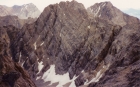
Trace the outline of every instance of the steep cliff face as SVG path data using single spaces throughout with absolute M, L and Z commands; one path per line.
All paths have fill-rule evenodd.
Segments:
M 0 5 L 0 12 L 1 10 L 0 16 L 6 16 L 10 15 L 17 16 L 21 19 L 28 19 L 30 17 L 34 18 L 38 18 L 41 12 L 39 10 L 34 4 L 30 3 L 29 4 L 25 4 L 21 6 L 15 5 L 11 7 L 3 6 L 5 5 Z
M 10 31 L 10 29 L 13 33 L 15 29 L 16 31 L 16 28 L 11 26 L 8 27 L 0 27 L 0 87 L 20 87 L 18 86 L 23 87 L 36 87 L 34 83 L 31 80 L 29 76 L 25 70 L 17 63 L 13 61 L 11 55 L 10 44 L 11 42 L 7 31 Z
M 131 24 L 140 22 L 140 20 L 138 18 L 131 16 L 128 15 L 124 13 L 115 7 L 109 2 L 103 2 L 101 3 L 96 3 L 96 4 L 92 6 L 87 9 L 90 15 L 94 17 L 99 17 L 103 19 L 109 20 L 113 23 L 118 25 L 123 26 L 127 24 Z
M 140 78 L 139 66 L 140 62 L 139 53 L 139 41 L 140 33 L 139 35 L 140 22 L 138 21 L 134 22 L 135 24 L 130 23 L 125 21 L 125 24 L 118 24 L 106 18 L 96 17 L 84 8 L 82 4 L 75 1 L 67 2 L 61 2 L 58 4 L 50 5 L 44 9 L 43 13 L 39 17 L 36 22 L 24 26 L 21 30 L 14 28 L 11 26 L 5 29 L 7 31 L 6 36 L 9 37 L 7 42 L 9 45 L 6 50 L 8 55 L 12 56 L 12 60 L 14 61 L 14 64 L 18 64 L 23 68 L 28 71 L 32 80 L 33 80 L 38 87 L 99 87 L 138 87 Z M 23 70 L 18 71 L 17 69 L 18 73 L 11 71 L 13 73 L 7 72 L 7 74 L 3 76 L 4 81 L 10 81 L 4 79 L 12 74 L 16 78 L 13 83 L 8 83 L 11 85 L 16 82 L 17 82 L 20 77 L 22 78 L 21 71 Z M 27 74 L 28 81 L 24 78 L 24 83 L 30 84 L 34 87 L 34 84 L 30 80 Z M 122 16 L 121 14 L 116 16 Z M 17 68 L 11 69 L 13 70 Z M 13 66 L 16 67 L 16 65 Z
M 109 69 L 105 74 L 100 80 L 99 82 L 90 84 L 88 87 L 139 87 L 140 85 L 139 80 L 140 82 L 140 69 L 139 65 L 140 63 L 140 59 L 139 55 L 140 49 L 139 42 L 140 44 L 139 36 L 140 38 L 139 32 L 140 26 L 140 22 L 139 24 L 127 25 L 123 27 L 121 32 L 120 33 L 116 38 L 114 42 L 112 44 L 106 57 L 105 56 L 105 61 L 112 60 L 111 63 L 111 65 Z

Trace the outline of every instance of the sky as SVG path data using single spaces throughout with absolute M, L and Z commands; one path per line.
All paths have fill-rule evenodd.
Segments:
M 140 9 L 140 0 L 75 0 L 81 3 L 83 3 L 86 8 L 90 6 L 95 4 L 96 3 L 107 1 L 110 1 L 113 5 L 121 10 L 123 10 L 131 8 L 136 9 Z M 40 11 L 44 11 L 42 10 L 50 4 L 60 3 L 58 2 L 62 1 L 72 1 L 70 0 L 0 0 L 0 5 L 3 5 L 10 6 L 10 7 L 14 5 L 21 5 L 31 3 L 35 4 L 39 9 Z

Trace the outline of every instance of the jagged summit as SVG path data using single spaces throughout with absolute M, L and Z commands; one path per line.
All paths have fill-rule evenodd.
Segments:
M 87 9 L 90 15 L 94 17 L 98 17 L 103 19 L 110 20 L 112 23 L 123 26 L 127 24 L 138 23 L 140 20 L 138 18 L 130 16 L 124 13 L 115 7 L 113 6 L 111 2 L 102 2 L 100 3 L 96 3 L 96 4 L 92 6 Z
M 18 29 L 12 26 L 0 27 L 0 40 L 3 45 L 2 47 L 0 43 L 0 49 L 2 54 L 10 57 L 2 58 L 0 56 L 1 62 L 5 63 L 4 59 L 12 58 L 11 63 L 9 69 L 9 62 L 5 64 L 0 64 L 0 77 L 12 75 L 12 77 L 19 77 L 18 73 L 24 73 L 20 77 L 14 80 L 14 83 L 18 83 L 23 82 L 20 84 L 14 84 L 15 86 L 28 87 L 30 83 L 34 87 L 35 87 L 31 80 L 32 79 L 35 84 L 39 87 L 139 87 L 140 83 L 140 71 L 139 73 L 140 67 L 140 30 L 140 22 L 138 21 L 134 24 L 128 20 L 134 21 L 136 18 L 124 14 L 119 10 L 113 6 L 109 3 L 99 3 L 91 6 L 90 11 L 86 10 L 83 5 L 75 1 L 68 2 L 60 2 L 59 4 L 55 4 L 47 6 L 35 22 L 31 24 L 26 24 L 22 29 Z M 0 86 L 6 87 L 7 83 L 0 80 Z M 23 67 L 29 74 L 31 79 L 28 76 L 29 75 L 21 71 Z M 16 62 L 22 67 L 18 68 L 14 68 L 17 67 Z M 4 79 L 4 81 L 10 82 L 11 79 Z M 126 17 L 129 19 L 119 19 L 122 17 Z M 16 73 L 12 74 L 14 69 Z M 2 70 L 6 70 L 3 73 Z M 26 76 L 26 78 L 22 77 Z

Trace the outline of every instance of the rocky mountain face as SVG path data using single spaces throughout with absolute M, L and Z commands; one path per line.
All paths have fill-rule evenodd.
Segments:
M 20 28 L 20 29 L 26 24 L 30 24 L 36 21 L 37 18 L 32 18 L 24 19 L 20 19 L 16 16 L 12 16 L 8 15 L 10 16 L 4 16 L 0 17 L 0 26 L 7 26 L 12 25 L 16 27 L 16 28 Z
M 8 26 L 6 27 L 0 27 L 0 87 L 36 87 L 34 83 L 32 82 L 28 73 L 22 68 L 18 62 L 14 62 L 12 59 L 11 54 L 12 53 L 10 49 L 10 44 L 12 39 L 9 38 L 16 38 L 16 35 L 19 29 L 16 28 L 12 26 Z
M 1 16 L 0 19 L 0 26 L 7 26 L 12 25 L 18 28 L 22 28 L 25 24 L 30 24 L 36 21 L 36 18 L 20 19 L 16 16 L 12 16 L 8 15 L 10 16 Z
M 99 17 L 104 19 L 109 20 L 113 23 L 117 25 L 123 26 L 127 24 L 129 24 L 138 23 L 140 20 L 138 18 L 130 16 L 124 13 L 115 7 L 109 2 L 103 2 L 101 3 L 96 3 L 96 4 L 92 6 L 87 9 L 90 15 L 92 15 L 94 17 Z
M 116 8 L 112 6 L 107 2 L 96 4 L 92 7 L 97 7 L 105 10 L 99 10 L 93 9 L 93 11 L 86 10 L 82 4 L 75 1 L 68 2 L 61 2 L 58 4 L 50 5 L 44 9 L 43 13 L 39 17 L 34 23 L 25 25 L 21 30 L 16 28 L 12 26 L 2 27 L 1 36 L 2 40 L 0 40 L 4 49 L 2 49 L 1 63 L 0 64 L 1 69 L 5 69 L 1 74 L 0 86 L 6 87 L 9 85 L 17 85 L 18 82 L 25 85 L 24 87 L 29 87 L 29 83 L 31 87 L 35 87 L 34 82 L 37 87 L 140 87 L 140 82 L 140 47 L 139 45 L 140 41 L 140 23 L 138 19 L 127 15 L 122 13 Z M 111 13 L 107 15 L 106 13 L 104 14 L 100 12 L 113 8 L 113 11 L 109 10 Z M 4 79 L 10 76 L 15 77 L 11 84 L 11 79 Z M 102 14 L 100 16 L 95 16 L 94 10 Z M 12 63 L 10 67 L 4 63 L 8 60 L 8 64 Z M 31 78 L 31 80 L 26 72 L 27 70 Z M 121 19 L 122 16 L 128 19 Z M 119 13 L 118 15 L 112 13 Z M 16 67 L 19 65 L 20 69 Z M 115 19 L 119 17 L 119 20 Z M 6 37 L 8 39 L 2 39 Z M 24 67 L 25 71 L 22 69 Z M 133 22 L 129 21 L 132 20 Z
M 31 3 L 23 5 L 22 6 L 14 5 L 13 7 L 9 7 L 1 5 L 0 6 L 0 13 L 1 11 L 0 16 L 4 16 L 11 15 L 17 16 L 21 19 L 28 19 L 29 17 L 34 18 L 38 18 L 41 12 L 39 10 L 34 4 Z

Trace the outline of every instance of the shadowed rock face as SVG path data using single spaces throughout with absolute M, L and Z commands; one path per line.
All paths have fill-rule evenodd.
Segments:
M 45 8 L 43 12 L 37 20 L 37 21 L 31 24 L 25 25 L 22 29 L 22 31 L 16 28 L 11 26 L 5 27 L 3 32 L 8 32 L 4 34 L 8 37 L 3 43 L 7 43 L 7 49 L 0 51 L 5 55 L 11 56 L 16 65 L 17 63 L 22 67 L 27 70 L 30 75 L 32 79 L 38 87 L 62 87 L 60 86 L 67 87 L 100 87 L 134 87 L 132 86 L 139 87 L 139 81 L 140 75 L 139 68 L 140 61 L 139 54 L 139 39 L 140 35 L 139 33 L 140 23 L 138 22 L 134 24 L 126 22 L 125 26 L 121 24 L 118 24 L 110 20 L 99 17 L 95 17 L 90 15 L 89 11 L 86 10 L 83 5 L 75 1 L 69 2 L 60 2 L 59 4 L 51 5 Z M 32 83 L 32 86 L 34 86 L 28 76 L 28 80 L 24 78 L 23 82 L 27 83 Z M 17 71 L 21 73 L 21 70 Z M 28 87 L 27 85 L 23 87 Z M 25 73 L 22 74 L 26 75 Z M 6 37 L 2 36 L 0 37 Z M 5 72 L 8 73 L 8 71 Z
M 138 18 L 131 16 L 128 15 L 122 12 L 111 4 L 110 2 L 103 2 L 101 3 L 96 3 L 96 4 L 92 6 L 87 9 L 90 15 L 94 17 L 99 17 L 103 19 L 109 20 L 113 23 L 117 25 L 123 26 L 127 24 L 131 24 L 140 22 L 140 20 Z
M 8 33 L 11 33 L 7 31 L 10 30 L 12 30 L 12 32 L 15 32 L 13 31 L 15 29 L 16 31 L 16 28 L 12 26 L 8 26 L 10 27 L 0 27 L 0 87 L 19 87 L 17 86 L 24 87 L 36 87 L 34 83 L 31 80 L 29 76 L 25 70 L 17 63 L 16 63 L 12 60 L 11 55 L 10 44 L 12 39 L 10 40 Z M 12 38 L 14 38 L 13 35 Z M 18 32 L 17 30 L 16 32 Z M 12 33 L 14 34 L 16 33 L 14 33 Z
M 139 64 L 140 60 L 139 55 L 140 50 L 139 49 L 139 42 L 140 42 L 138 38 L 140 37 L 139 33 L 140 23 L 138 24 L 128 25 L 122 28 L 122 30 L 116 39 L 113 43 L 111 47 L 109 52 L 105 58 L 105 60 L 109 60 L 109 58 L 113 59 L 112 63 L 110 67 L 110 68 L 100 80 L 99 82 L 91 84 L 87 87 L 121 87 L 119 86 L 128 87 L 139 87 L 140 85 L 139 81 L 140 81 L 139 77 L 140 78 L 139 74 L 140 74 L 139 70 L 140 70 Z
M 12 87 L 14 87 L 15 81 L 18 81 L 16 80 L 20 77 L 20 73 L 16 72 L 9 72 L 11 73 L 7 73 L 2 76 L 2 81 L 6 83 L 6 82 Z

